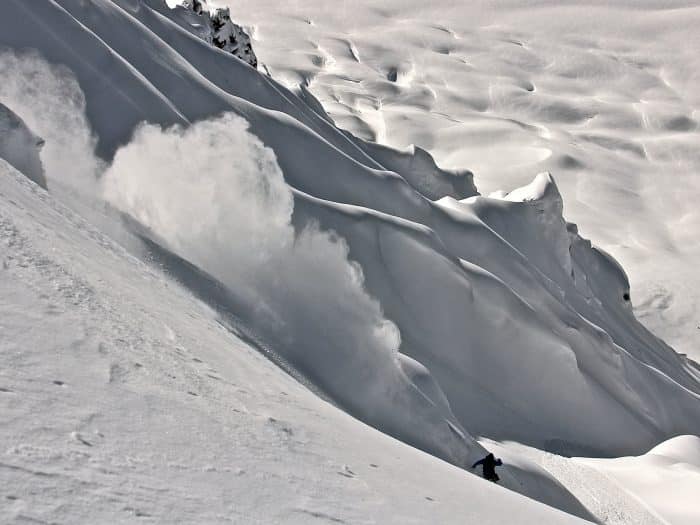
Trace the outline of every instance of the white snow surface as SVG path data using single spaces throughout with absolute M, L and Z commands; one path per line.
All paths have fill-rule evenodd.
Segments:
M 260 72 L 182 27 L 163 0 L 7 0 L 0 26 L 0 68 L 10 79 L 0 85 L 0 102 L 47 142 L 41 153 L 51 197 L 1 161 L 2 261 L 2 400 L 9 415 L 2 432 L 4 486 L 28 487 L 7 495 L 12 519 L 95 521 L 307 522 L 311 519 L 351 522 L 557 522 L 569 518 L 461 471 L 501 441 L 520 443 L 502 470 L 502 485 L 574 515 L 607 523 L 686 518 L 661 504 L 638 503 L 649 487 L 624 481 L 619 491 L 581 492 L 579 487 L 606 476 L 556 454 L 610 457 L 643 453 L 669 437 L 672 449 L 700 434 L 700 368 L 650 333 L 634 316 L 627 274 L 615 259 L 579 235 L 577 226 L 564 220 L 565 199 L 548 171 L 523 186 L 509 172 L 505 154 L 503 178 L 511 190 L 480 196 L 466 167 L 439 168 L 426 145 L 397 151 L 338 130 L 304 80 L 297 94 Z M 422 72 L 414 63 L 388 66 L 384 82 L 409 91 Z M 545 449 L 557 473 L 532 465 L 525 450 Z M 691 476 L 675 507 L 687 508 L 697 479 Z M 427 488 L 445 491 L 437 498 L 425 493 L 406 507 L 402 500 Z M 415 448 L 404 445 L 349 417 L 340 409 Z M 358 64 L 368 54 L 351 42 L 350 53 Z M 376 457 L 398 469 L 384 472 Z M 426 505 L 446 501 L 440 510 Z
M 603 473 L 641 501 L 663 522 L 683 525 L 692 525 L 700 522 L 700 507 L 697 503 L 698 486 L 700 488 L 700 437 L 687 435 L 674 438 L 658 445 L 642 456 L 611 459 L 594 459 L 576 460 L 593 467 Z M 659 490 L 659 487 L 667 487 L 669 490 Z
M 700 359 L 700 290 L 696 268 L 700 266 L 700 216 L 697 205 L 700 165 L 700 97 L 697 87 L 700 76 L 700 5 L 688 0 L 521 0 L 489 1 L 357 0 L 286 2 L 283 10 L 275 0 L 218 0 L 218 5 L 231 5 L 243 25 L 255 28 L 253 43 L 259 58 L 273 76 L 291 86 L 302 84 L 315 95 L 339 126 L 363 137 L 403 149 L 412 143 L 430 152 L 442 167 L 474 170 L 477 187 L 484 195 L 525 185 L 536 172 L 553 172 L 567 204 L 567 215 L 584 233 L 620 261 L 630 276 L 635 312 L 645 325 L 677 350 Z
M 319 398 L 238 337 L 234 328 L 226 326 L 214 311 L 157 270 L 128 254 L 123 248 L 0 160 L 0 411 L 0 522 L 5 523 L 385 523 L 540 523 L 573 524 L 581 521 L 497 486 L 395 440 L 363 424 Z
M 500 443 L 484 440 L 483 445 L 498 454 L 522 480 L 529 484 L 532 491 L 541 490 L 538 499 L 561 508 L 575 509 L 577 505 L 585 507 L 592 516 L 591 520 L 600 523 L 650 525 L 676 524 L 687 525 L 698 523 L 700 511 L 696 501 L 697 490 L 700 485 L 699 453 L 700 438 L 686 435 L 673 438 L 660 444 L 641 456 L 609 459 L 575 458 L 566 458 L 513 443 Z M 559 484 L 567 490 L 569 494 L 551 491 L 552 484 Z M 552 498 L 565 498 L 553 502 Z

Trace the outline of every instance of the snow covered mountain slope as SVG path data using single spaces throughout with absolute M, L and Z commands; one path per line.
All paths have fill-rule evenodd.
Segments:
M 219 315 L 163 274 L 128 254 L 123 248 L 0 160 L 0 502 L 0 522 L 103 523 L 374 523 L 537 523 L 570 524 L 583 522 L 497 486 L 388 437 L 354 419 L 319 398 L 238 337 Z
M 630 290 L 620 266 L 579 237 L 563 220 L 561 198 L 551 178 L 539 178 L 537 188 L 512 194 L 510 200 L 473 197 L 469 183 L 442 201 L 430 201 L 411 170 L 420 163 L 401 164 L 406 154 L 397 153 L 390 172 L 371 156 L 373 150 L 343 133 L 295 95 L 231 55 L 218 51 L 168 19 L 171 10 L 160 0 L 102 0 L 29 3 L 11 0 L 0 23 L 0 44 L 18 50 L 36 48 L 43 57 L 70 70 L 83 94 L 86 115 L 97 137 L 97 151 L 114 163 L 107 173 L 106 197 L 158 237 L 164 245 L 225 283 L 243 304 L 268 312 L 254 328 L 277 344 L 280 353 L 310 376 L 340 404 L 371 423 L 459 465 L 471 454 L 469 433 L 524 442 L 556 451 L 607 456 L 642 452 L 667 437 L 700 431 L 697 370 L 637 323 L 624 296 Z M 361 389 L 338 386 L 339 373 L 357 351 L 371 360 L 354 364 L 365 371 L 364 388 L 387 381 L 408 397 L 405 416 L 390 418 L 394 390 L 363 397 Z M 432 374 L 430 391 L 443 391 L 445 402 L 438 403 L 387 360 L 387 372 L 377 372 L 377 355 L 399 351 Z M 234 112 L 247 120 L 229 137 L 221 120 L 199 125 L 193 132 L 143 127 L 128 146 L 139 121 L 183 125 L 224 112 Z M 1 94 L 29 125 L 43 136 L 42 123 L 21 91 Z M 304 242 L 290 243 L 291 206 L 298 232 L 308 221 L 339 233 L 344 241 L 311 227 Z M 436 429 L 431 432 L 410 422 L 423 403 L 427 399 L 425 422 Z M 434 168 L 423 154 L 423 170 L 469 180 L 469 173 L 449 175 Z M 36 20 L 50 21 L 52 31 L 31 34 Z M 345 252 L 361 265 L 364 276 L 343 261 Z M 257 139 L 239 139 L 246 125 Z M 325 279 L 309 293 L 314 277 L 325 274 Z M 240 201 L 255 210 L 233 212 Z M 311 254 L 327 248 L 329 261 Z M 349 288 L 339 295 L 332 290 L 345 282 Z M 254 159 L 249 167 L 237 160 L 235 156 Z M 363 283 L 382 309 L 361 290 Z M 293 192 L 280 183 L 280 173 Z
M 682 434 L 700 434 L 700 368 L 648 332 L 634 317 L 627 274 L 613 258 L 580 236 L 576 226 L 564 221 L 564 201 L 552 176 L 543 172 L 526 186 L 484 197 L 478 194 L 470 171 L 439 169 L 430 153 L 418 147 L 397 151 L 362 140 L 337 128 L 308 89 L 299 96 L 231 54 L 216 48 L 180 24 L 163 0 L 6 0 L 0 31 L 0 101 L 47 142 L 41 153 L 50 192 L 81 212 L 84 221 L 41 193 L 35 194 L 110 253 L 116 249 L 104 232 L 133 254 L 118 261 L 83 257 L 69 264 L 70 243 L 57 250 L 66 258 L 59 266 L 90 265 L 69 273 L 68 285 L 52 273 L 40 283 L 53 283 L 75 301 L 75 327 L 81 311 L 92 325 L 84 331 L 112 333 L 115 347 L 139 353 L 138 367 L 118 362 L 113 375 L 138 382 L 138 392 L 156 392 L 149 414 L 163 415 L 174 398 L 161 396 L 161 379 L 140 374 L 148 357 L 186 399 L 203 397 L 208 379 L 177 360 L 178 348 L 203 348 L 230 379 L 263 403 L 270 385 L 293 384 L 279 369 L 226 361 L 231 345 L 256 347 L 309 388 L 367 424 L 459 467 L 467 467 L 485 451 L 473 436 L 518 442 L 552 452 L 603 457 L 642 453 L 666 439 Z M 6 245 L 22 260 L 28 245 L 45 242 L 36 259 L 50 267 L 49 246 L 64 243 L 65 231 L 55 238 L 48 219 L 32 224 L 36 202 L 19 196 L 28 183 L 8 182 L 7 214 Z M 582 517 L 594 516 L 562 485 L 541 470 L 505 469 L 502 484 Z M 176 300 L 149 289 L 121 263 L 127 259 L 149 275 L 160 276 L 135 259 L 159 265 L 178 282 Z M 173 441 L 154 441 L 141 423 L 133 422 L 133 432 L 154 448 L 185 456 L 190 444 L 179 446 L 168 425 L 152 431 Z M 96 289 L 109 289 L 113 312 L 138 312 L 111 329 L 90 313 L 99 308 Z M 229 429 L 225 392 L 219 390 L 206 414 Z M 256 514 L 257 487 L 250 487 L 248 514 L 261 520 L 289 520 L 289 505 L 275 517 Z M 305 509 L 322 517 L 338 506 L 348 510 L 347 522 L 371 521 L 335 499 L 321 510 Z M 24 300 L 15 283 L 27 262 L 9 279 L 7 311 Z M 245 453 L 265 427 L 234 432 Z M 11 431 L 21 433 L 31 407 L 19 404 Z M 390 71 L 388 81 L 401 86 L 411 82 L 410 70 Z M 47 351 L 40 334 L 28 334 L 39 352 L 27 358 L 33 364 Z M 140 317 L 151 311 L 168 326 L 164 335 Z M 18 317 L 7 343 L 15 346 L 28 325 Z M 66 331 L 64 348 L 83 349 L 74 342 L 93 339 Z M 298 401 L 301 413 L 325 404 L 298 386 L 314 402 Z M 208 315 L 201 325 L 192 326 L 193 305 Z M 86 447 L 95 444 L 76 428 L 74 440 Z M 45 447 L 27 430 L 21 443 Z M 215 429 L 214 447 L 222 447 L 226 432 Z M 157 498 L 159 516 L 166 512 L 168 497 Z M 123 453 L 140 441 L 118 440 Z M 89 272 L 90 286 L 71 281 Z M 114 221 L 115 209 L 122 214 L 127 230 Z M 290 438 L 297 432 L 284 426 L 278 436 Z M 59 366 L 49 352 L 47 374 Z M 303 494 L 314 471 L 299 482 Z M 100 414 L 118 400 L 107 397 Z M 35 232 L 17 237 L 20 226 Z M 416 465 L 407 479 L 420 479 Z M 24 459 L 8 469 L 20 472 Z M 116 428 L 128 410 L 111 422 Z M 205 498 L 207 479 L 199 486 Z
M 473 169 L 478 187 L 484 194 L 525 185 L 536 172 L 553 172 L 567 204 L 567 217 L 580 225 L 582 232 L 619 260 L 630 275 L 635 313 L 652 331 L 678 350 L 700 359 L 699 299 L 696 267 L 700 266 L 700 244 L 696 241 L 700 220 L 695 198 L 699 190 L 700 99 L 698 94 L 700 33 L 700 5 L 687 0 L 576 0 L 524 0 L 455 2 L 450 0 L 374 0 L 288 2 L 282 11 L 275 0 L 218 0 L 220 5 L 231 5 L 244 25 L 254 28 L 254 46 L 261 61 L 275 78 L 292 87 L 301 84 L 318 98 L 339 126 L 357 135 L 403 149 L 412 143 L 430 152 L 442 167 Z

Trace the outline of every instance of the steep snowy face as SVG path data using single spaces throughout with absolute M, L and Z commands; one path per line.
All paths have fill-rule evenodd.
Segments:
M 258 61 L 253 49 L 250 36 L 238 25 L 231 18 L 229 8 L 209 9 L 206 3 L 201 0 L 186 0 L 174 9 L 171 19 L 178 21 L 181 26 L 208 43 L 239 58 L 253 67 L 257 69 Z
M 700 432 L 698 370 L 638 324 L 626 298 L 630 286 L 618 263 L 585 240 L 563 218 L 563 200 L 551 176 L 541 175 L 528 187 L 491 198 L 478 196 L 469 171 L 442 171 L 423 149 L 396 151 L 368 143 L 338 129 L 308 92 L 298 96 L 228 53 L 220 53 L 180 23 L 176 13 L 157 0 L 59 0 L 50 3 L 7 0 L 9 7 L 0 21 L 0 45 L 19 49 L 36 48 L 49 63 L 67 66 L 84 94 L 85 112 L 95 134 L 98 153 L 113 164 L 107 176 L 111 201 L 138 221 L 142 232 L 171 253 L 174 266 L 194 265 L 229 291 L 217 305 L 224 316 L 234 314 L 339 404 L 378 428 L 453 462 L 461 462 L 475 450 L 470 434 L 517 440 L 551 450 L 605 455 L 640 452 L 675 434 Z M 53 32 L 31 32 L 36 19 L 51 20 Z M 256 191 L 282 196 L 283 207 L 265 210 L 278 200 L 261 199 Z M 225 126 L 218 118 L 223 112 L 245 117 L 245 125 L 235 118 Z M 213 125 L 218 132 L 200 142 L 189 141 Z M 246 140 L 226 135 L 227 128 L 245 128 Z M 247 297 L 259 298 L 263 316 L 251 307 Z M 406 82 L 409 70 L 395 74 L 397 82 Z M 247 209 L 258 225 L 245 223 Z
M 24 122 L 13 112 L 0 102 L 0 158 L 4 159 L 17 169 L 42 187 L 46 188 L 46 182 L 43 168 L 39 154 L 44 141 L 29 130 Z
M 700 192 L 699 118 L 700 44 L 700 5 L 683 0 L 637 0 L 562 2 L 557 0 L 482 2 L 395 0 L 357 0 L 331 3 L 326 0 L 291 1 L 280 11 L 277 0 L 218 0 L 239 12 L 239 22 L 255 28 L 255 51 L 276 80 L 294 86 L 301 83 L 320 100 L 338 126 L 360 136 L 403 149 L 412 143 L 429 151 L 442 167 L 472 169 L 479 190 L 485 194 L 526 185 L 536 172 L 553 172 L 565 201 L 568 220 L 622 263 L 631 280 L 634 311 L 644 324 L 678 351 L 700 360 L 700 334 L 696 321 L 700 298 L 696 267 L 700 266 L 700 244 L 696 240 L 700 217 L 695 196 Z
M 268 343 L 275 352 L 352 414 L 392 434 L 461 466 L 484 452 L 460 426 L 437 382 L 425 367 L 398 353 L 402 341 L 396 325 L 385 318 L 378 302 L 365 292 L 362 268 L 349 260 L 346 241 L 311 224 L 295 232 L 292 224 L 293 196 L 271 151 L 248 131 L 245 119 L 227 113 L 220 118 L 199 122 L 189 127 L 162 130 L 157 126 L 139 127 L 131 144 L 119 150 L 103 179 L 104 197 L 114 206 L 133 217 L 169 249 L 208 272 L 227 287 L 236 300 L 227 307 Z
M 259 354 L 259 346 L 164 273 L 127 253 L 123 247 L 0 159 L 0 482 L 0 523 L 125 523 L 279 523 L 301 525 L 317 522 L 372 523 L 403 525 L 410 523 L 478 523 L 483 525 L 580 524 L 580 520 L 490 483 L 378 432 L 325 401 Z M 425 374 L 413 363 L 411 377 L 426 389 Z M 555 505 L 577 515 L 575 505 Z

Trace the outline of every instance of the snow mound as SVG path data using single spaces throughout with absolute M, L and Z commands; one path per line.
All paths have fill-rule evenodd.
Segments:
M 647 454 L 652 455 L 662 456 L 680 463 L 685 463 L 700 468 L 700 436 L 692 435 L 684 435 L 673 438 L 661 443 L 650 450 Z
M 561 197 L 554 181 L 550 173 L 542 173 L 537 175 L 531 183 L 527 185 L 509 192 L 503 199 L 513 202 L 542 201 L 546 200 L 561 203 Z
M 640 501 L 663 522 L 678 525 L 694 525 L 700 520 L 700 511 L 695 498 L 700 482 L 700 437 L 695 435 L 681 435 L 663 442 L 642 456 L 611 459 L 582 459 L 576 460 L 596 469 L 610 478 Z

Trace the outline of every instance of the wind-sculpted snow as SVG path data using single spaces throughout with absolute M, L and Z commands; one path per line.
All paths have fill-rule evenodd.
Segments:
M 463 462 L 472 447 L 469 434 L 520 441 L 551 450 L 606 455 L 639 452 L 675 434 L 700 432 L 698 370 L 638 324 L 626 298 L 630 286 L 618 263 L 585 240 L 563 219 L 563 201 L 551 176 L 541 175 L 530 187 L 489 197 L 477 196 L 469 172 L 440 170 L 427 152 L 416 148 L 406 153 L 371 145 L 337 129 L 308 94 L 302 98 L 232 57 L 218 51 L 168 19 L 168 8 L 158 0 L 59 0 L 51 3 L 10 0 L 0 23 L 0 46 L 35 48 L 52 64 L 70 69 L 84 93 L 86 115 L 96 135 L 98 154 L 114 162 L 103 180 L 107 198 L 153 233 L 153 239 L 220 280 L 248 306 L 250 326 L 271 338 L 277 350 L 344 407 L 375 426 L 453 462 Z M 52 31 L 29 34 L 34 19 L 50 20 Z M 396 81 L 410 82 L 410 67 L 396 72 Z
M 356 135 L 402 149 L 414 144 L 430 152 L 443 168 L 470 168 L 483 195 L 526 185 L 536 173 L 548 171 L 555 175 L 565 201 L 568 220 L 578 223 L 582 232 L 620 261 L 630 276 L 634 311 L 644 324 L 678 351 L 700 360 L 700 332 L 697 321 L 700 299 L 696 267 L 700 266 L 700 215 L 695 197 L 700 191 L 699 118 L 700 82 L 700 4 L 684 0 L 631 0 L 603 1 L 513 0 L 494 2 L 459 2 L 452 0 L 353 0 L 331 4 L 326 0 L 293 1 L 280 11 L 277 0 L 219 0 L 239 13 L 237 21 L 256 28 L 254 42 L 257 56 L 276 80 L 291 87 L 301 84 L 321 102 L 338 126 Z
M 695 495 L 700 484 L 700 436 L 682 435 L 668 440 L 658 445 L 642 456 L 610 459 L 579 459 L 579 463 L 595 468 L 640 500 L 664 522 L 676 525 L 692 525 L 697 523 L 700 518 L 700 509 L 695 501 Z M 660 486 L 672 488 L 668 491 L 659 490 Z

